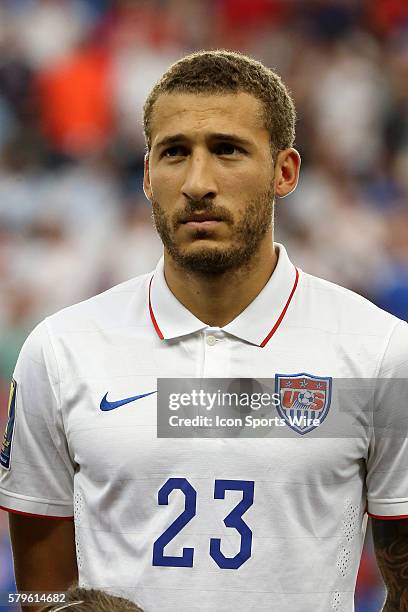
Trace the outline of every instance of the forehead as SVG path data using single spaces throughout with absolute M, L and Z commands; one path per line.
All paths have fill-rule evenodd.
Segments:
M 153 109 L 151 125 L 151 138 L 153 147 L 155 142 L 170 134 L 183 132 L 192 136 L 196 133 L 205 132 L 225 132 L 227 128 L 236 134 L 247 137 L 251 136 L 255 140 L 261 136 L 269 138 L 269 134 L 264 124 L 262 103 L 252 95 L 244 92 L 237 93 L 217 94 L 205 94 L 179 93 L 163 94 L 158 97 Z

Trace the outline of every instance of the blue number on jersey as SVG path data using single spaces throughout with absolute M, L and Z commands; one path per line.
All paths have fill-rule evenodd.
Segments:
M 221 538 L 211 538 L 210 543 L 210 555 L 220 568 L 233 569 L 237 569 L 251 557 L 252 539 L 252 532 L 246 523 L 242 520 L 242 516 L 253 503 L 254 497 L 254 481 L 219 480 L 215 480 L 214 499 L 224 499 L 226 490 L 235 490 L 243 492 L 243 498 L 224 520 L 224 524 L 228 527 L 234 528 L 241 534 L 241 544 L 239 552 L 233 558 L 225 557 L 221 550 Z
M 225 492 L 229 490 L 242 491 L 243 495 L 242 500 L 233 509 L 224 520 L 224 524 L 228 527 L 235 528 L 241 536 L 241 543 L 239 552 L 233 557 L 225 557 L 221 550 L 221 538 L 210 538 L 210 555 L 221 569 L 237 569 L 250 558 L 252 546 L 252 531 L 242 519 L 243 515 L 253 503 L 254 497 L 254 481 L 228 480 L 216 480 L 214 488 L 214 499 L 225 499 Z M 179 489 L 185 494 L 185 509 L 180 515 L 155 542 L 153 548 L 153 566 L 186 567 L 193 567 L 194 548 L 183 548 L 183 555 L 179 557 L 173 556 L 165 556 L 163 552 L 164 548 L 183 528 L 196 514 L 196 503 L 197 493 L 190 483 L 184 478 L 169 478 L 158 492 L 158 501 L 160 505 L 168 505 L 169 494 L 174 490 Z
M 164 547 L 175 537 L 196 514 L 196 491 L 185 478 L 169 478 L 161 488 L 158 493 L 158 503 L 161 505 L 168 505 L 169 494 L 174 490 L 180 489 L 185 494 L 185 509 L 179 516 L 154 543 L 153 550 L 153 566 L 189 567 L 193 567 L 193 562 L 194 548 L 184 548 L 182 556 L 178 557 L 174 556 L 164 556 L 163 551 Z

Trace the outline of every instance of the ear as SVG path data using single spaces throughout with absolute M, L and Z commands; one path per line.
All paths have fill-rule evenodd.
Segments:
M 144 168 L 143 189 L 146 196 L 149 201 L 152 201 L 153 197 L 153 193 L 152 192 L 150 179 L 149 160 L 149 153 L 146 153 L 144 159 Z
M 300 155 L 296 149 L 292 148 L 288 148 L 278 153 L 277 159 L 275 165 L 275 195 L 282 198 L 288 195 L 294 191 L 298 183 L 301 161 Z

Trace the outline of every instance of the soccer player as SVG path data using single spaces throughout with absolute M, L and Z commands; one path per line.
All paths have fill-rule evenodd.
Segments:
M 211 51 L 191 54 L 172 65 L 150 92 L 143 111 L 147 147 L 144 187 L 165 252 L 153 273 L 136 278 L 49 317 L 34 330 L 23 347 L 15 371 L 1 461 L 0 504 L 9 511 L 17 586 L 25 590 L 62 590 L 78 579 L 82 587 L 106 589 L 135 601 L 149 611 L 247 610 L 287 612 L 351 611 L 367 515 L 372 515 L 377 558 L 388 590 L 386 612 L 408 609 L 408 449 L 406 436 L 380 435 L 369 424 L 380 408 L 393 421 L 396 404 L 386 393 L 376 392 L 373 410 L 360 414 L 352 403 L 353 428 L 350 435 L 329 437 L 328 433 L 340 411 L 331 392 L 334 379 L 402 379 L 408 375 L 408 326 L 352 292 L 296 269 L 283 246 L 273 242 L 274 200 L 295 190 L 301 161 L 294 147 L 295 110 L 290 95 L 279 77 L 259 62 L 233 52 Z M 272 379 L 281 402 L 275 409 L 285 427 L 285 435 L 254 438 L 157 438 L 157 391 L 159 378 L 218 379 Z

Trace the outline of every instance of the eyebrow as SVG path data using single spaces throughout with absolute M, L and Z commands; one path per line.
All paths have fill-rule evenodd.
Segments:
M 253 143 L 250 141 L 237 135 L 225 133 L 211 133 L 208 140 L 214 140 L 218 141 L 229 142 L 242 145 L 243 146 L 251 146 Z M 170 145 L 182 142 L 188 141 L 188 138 L 184 134 L 181 133 L 166 137 L 165 137 L 155 144 L 157 147 L 161 147 Z

